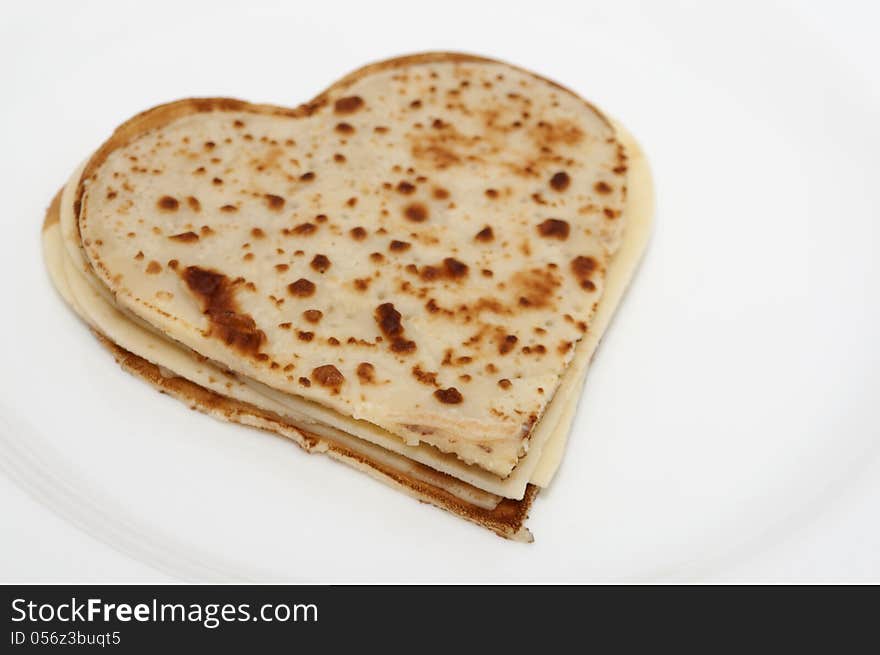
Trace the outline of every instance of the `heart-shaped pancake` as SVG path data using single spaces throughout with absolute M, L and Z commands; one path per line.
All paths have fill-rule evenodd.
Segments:
M 603 292 L 606 268 L 622 240 L 627 158 L 609 122 L 585 100 L 549 81 L 500 62 L 444 53 L 399 59 L 357 71 L 306 104 L 292 110 L 225 99 L 187 100 L 155 108 L 125 123 L 88 163 L 76 193 L 75 211 L 81 248 L 90 271 L 119 308 L 151 330 L 248 379 L 398 436 L 408 444 L 425 443 L 503 479 L 515 469 L 591 321 Z

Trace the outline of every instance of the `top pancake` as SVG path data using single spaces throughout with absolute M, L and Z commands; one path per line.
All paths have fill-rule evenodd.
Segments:
M 601 296 L 606 265 L 620 243 L 626 178 L 625 156 L 610 124 L 583 100 L 552 83 L 502 63 L 450 55 L 426 55 L 362 69 L 298 110 L 269 107 L 228 100 L 187 100 L 150 110 L 121 127 L 88 164 L 79 192 L 78 223 L 85 258 L 121 308 L 163 334 L 244 375 L 386 429 L 411 443 L 426 442 L 500 476 L 507 476 L 527 450 L 529 434 L 552 397 Z

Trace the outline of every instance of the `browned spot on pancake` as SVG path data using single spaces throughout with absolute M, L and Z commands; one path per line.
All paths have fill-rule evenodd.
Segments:
M 498 385 L 503 389 L 509 389 L 512 385 L 511 381 L 508 379 L 501 379 L 498 381 Z
M 312 260 L 310 264 L 311 268 L 315 270 L 320 273 L 323 273 L 331 267 L 331 262 L 325 255 L 321 254 L 316 254 Z
M 450 196 L 449 191 L 441 187 L 435 187 L 432 194 L 435 199 L 440 200 L 446 199 Z
M 530 134 L 539 147 L 549 147 L 557 144 L 572 145 L 576 145 L 582 141 L 584 134 L 580 127 L 570 120 L 562 119 L 552 123 L 545 121 L 540 121 L 531 129 Z
M 318 229 L 316 225 L 312 223 L 307 222 L 296 226 L 292 230 L 294 234 L 305 236 L 314 233 Z
M 351 134 L 356 130 L 353 126 L 345 122 L 339 122 L 335 127 L 335 131 L 341 134 Z
M 347 161 L 345 156 L 340 153 L 335 153 L 333 157 L 334 161 L 341 164 L 346 162 Z
M 431 386 L 437 386 L 437 372 L 424 371 L 417 365 L 411 369 L 413 377 L 421 383 Z
M 410 135 L 411 153 L 418 163 L 427 165 L 440 170 L 468 161 L 473 162 L 481 161 L 479 147 L 482 140 L 481 136 L 463 133 L 459 131 L 450 122 L 440 121 L 431 123 L 434 129 Z
M 134 258 L 135 260 L 139 261 L 144 259 L 144 254 L 142 251 L 138 251 Z
M 199 235 L 191 231 L 186 232 L 170 236 L 167 238 L 180 242 L 187 243 L 191 243 L 199 240 Z
M 275 211 L 280 211 L 284 207 L 286 200 L 281 196 L 270 194 L 266 194 L 265 199 L 269 208 Z
M 578 256 L 572 260 L 571 267 L 576 276 L 583 277 L 592 274 L 597 269 L 598 265 L 595 259 L 589 256 Z
M 416 349 L 416 343 L 404 338 L 404 330 L 401 319 L 401 315 L 394 307 L 393 303 L 383 303 L 376 308 L 374 316 L 380 330 L 391 342 L 390 350 L 400 353 L 406 353 L 411 352 Z
M 256 227 L 251 230 L 251 235 L 256 239 L 261 239 L 265 237 L 265 234 L 263 230 L 259 228 Z
M 309 342 L 314 338 L 314 332 L 308 331 L 298 331 L 297 335 L 299 340 Z
M 490 242 L 494 240 L 494 233 L 492 227 L 487 225 L 474 236 L 475 240 L 482 242 Z
M 501 315 L 508 315 L 512 313 L 510 309 L 497 299 L 488 297 L 481 297 L 469 303 L 463 303 L 457 306 L 454 310 L 441 308 L 437 306 L 435 301 L 431 299 L 426 307 L 430 311 L 434 313 L 442 309 L 445 314 L 451 316 L 455 316 L 467 323 L 469 323 L 480 316 L 483 312 L 489 312 Z M 479 342 L 483 339 L 485 328 L 481 328 L 481 330 L 472 336 L 466 343 L 466 345 L 472 345 Z
M 221 211 L 228 213 L 237 212 L 238 208 L 234 205 L 228 204 L 221 206 Z
M 351 229 L 350 234 L 352 238 L 358 241 L 365 239 L 367 235 L 367 231 L 362 227 L 358 226 Z
M 448 277 L 456 279 L 466 276 L 469 269 L 467 265 L 451 257 L 443 259 L 444 268 Z
M 411 183 L 407 181 L 402 181 L 397 184 L 396 190 L 400 193 L 406 195 L 410 195 L 416 191 L 416 186 Z
M 358 96 L 347 96 L 336 100 L 334 104 L 334 111 L 338 114 L 350 114 L 359 110 L 364 106 L 364 102 L 362 98 Z
M 192 211 L 199 212 L 201 208 L 201 204 L 197 198 L 193 196 L 188 196 L 186 199 L 189 207 Z
M 396 252 L 402 252 L 408 250 L 411 246 L 411 244 L 407 242 L 398 240 L 392 240 L 389 245 L 389 250 Z
M 460 163 L 461 159 L 454 151 L 444 146 L 437 144 L 423 145 L 415 146 L 412 151 L 413 156 L 419 160 L 426 160 L 436 168 L 441 170 L 456 164 Z
M 365 362 L 360 362 L 356 369 L 356 373 L 362 384 L 373 384 L 374 380 L 375 368 L 371 363 Z
M 314 309 L 310 309 L 304 311 L 302 315 L 306 321 L 315 324 L 319 322 L 323 316 L 323 314 L 320 310 Z
M 215 177 L 212 180 L 212 184 L 216 186 L 219 186 L 223 184 L 223 180 L 221 178 Z
M 540 235 L 547 238 L 554 238 L 560 240 L 565 240 L 569 237 L 570 228 L 569 223 L 563 220 L 550 218 L 537 225 L 537 228 Z
M 587 291 L 593 291 L 596 287 L 594 282 L 590 279 L 598 267 L 598 263 L 593 257 L 587 256 L 578 256 L 571 261 L 571 270 L 580 283 L 581 287 Z
M 525 308 L 543 308 L 551 306 L 555 298 L 555 292 L 561 283 L 560 278 L 549 269 L 534 268 L 529 270 L 517 272 L 511 278 L 511 287 L 518 305 Z
M 164 211 L 176 211 L 179 207 L 179 201 L 175 198 L 171 196 L 166 195 L 161 197 L 157 202 L 157 206 Z
M 157 274 L 162 271 L 162 267 L 160 263 L 152 259 L 148 264 L 146 271 L 147 274 Z
M 315 368 L 312 372 L 311 379 L 324 387 L 337 388 L 342 385 L 345 379 L 343 374 L 332 364 L 327 364 Z
M 311 386 L 311 382 L 308 378 L 304 377 L 300 377 L 298 380 L 299 384 L 306 387 L 310 387 Z
M 419 276 L 426 281 L 430 281 L 439 279 L 460 280 L 466 276 L 469 270 L 467 265 L 454 258 L 449 257 L 444 259 L 441 266 L 433 266 L 429 265 L 423 266 L 419 272 Z
M 314 172 L 310 171 L 301 175 L 299 179 L 302 181 L 307 182 L 311 181 L 315 179 L 316 175 Z
M 315 284 L 305 278 L 301 278 L 296 281 L 288 285 L 288 290 L 290 294 L 296 297 L 311 297 L 315 292 Z
M 497 340 L 499 354 L 504 355 L 510 352 L 515 346 L 518 340 L 518 338 L 514 335 L 510 334 L 504 335 L 502 332 Z
M 241 312 L 235 298 L 235 291 L 239 282 L 229 280 L 223 273 L 194 266 L 190 266 L 183 270 L 182 278 L 192 293 L 198 297 L 201 302 L 204 315 L 208 317 L 211 325 L 208 335 L 219 339 L 231 347 L 245 354 L 257 356 L 266 338 L 264 333 L 257 326 L 253 318 L 248 314 Z
M 565 191 L 570 186 L 570 177 L 566 172 L 560 171 L 553 175 L 550 180 L 550 186 L 555 190 L 559 192 Z
M 281 272 L 286 272 L 290 268 L 288 264 L 276 264 L 275 267 L 276 271 Z
M 354 286 L 358 291 L 363 292 L 367 290 L 373 279 L 368 277 L 366 278 L 356 278 L 353 282 Z
M 604 195 L 610 194 L 614 190 L 610 185 L 603 181 L 599 181 L 595 183 L 593 189 L 598 193 Z
M 496 189 L 490 188 L 485 190 L 485 194 L 488 198 L 493 199 L 494 199 L 498 198 L 499 194 L 499 193 Z
M 415 222 L 424 222 L 428 217 L 428 210 L 422 203 L 413 203 L 404 208 L 404 216 L 409 220 Z
M 463 400 L 462 394 L 454 387 L 450 387 L 446 389 L 436 389 L 433 395 L 441 402 L 445 404 L 460 404 Z

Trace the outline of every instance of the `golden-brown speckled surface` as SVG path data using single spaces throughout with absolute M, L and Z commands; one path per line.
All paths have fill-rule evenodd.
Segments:
M 619 242 L 625 185 L 625 158 L 609 124 L 586 103 L 544 80 L 497 62 L 429 56 L 365 69 L 296 111 L 223 100 L 182 101 L 144 113 L 122 128 L 92 160 L 82 186 L 79 227 L 85 251 L 98 276 L 113 292 L 119 305 L 196 350 L 258 380 L 376 424 L 409 440 L 422 440 L 503 476 L 510 471 L 526 448 L 529 431 L 547 405 L 601 294 L 603 268 Z

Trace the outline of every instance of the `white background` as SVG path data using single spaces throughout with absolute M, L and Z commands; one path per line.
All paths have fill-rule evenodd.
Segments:
M 142 581 L 252 579 L 320 582 L 798 581 L 880 581 L 880 271 L 877 264 L 880 87 L 875 2 L 786 3 L 392 2 L 7 3 L 0 26 L 0 178 L 4 194 L 2 276 L 6 301 L 0 328 L 5 371 L 0 388 L 0 581 Z M 393 492 L 334 463 L 301 454 L 292 445 L 195 415 L 119 371 L 52 291 L 41 264 L 38 235 L 43 209 L 73 168 L 128 116 L 160 102 L 193 95 L 227 95 L 276 104 L 302 103 L 342 74 L 369 61 L 430 48 L 468 51 L 500 58 L 550 76 L 589 98 L 629 127 L 642 142 L 655 170 L 658 208 L 655 234 L 643 266 L 595 361 L 560 475 L 532 510 L 533 546 L 511 544 Z

